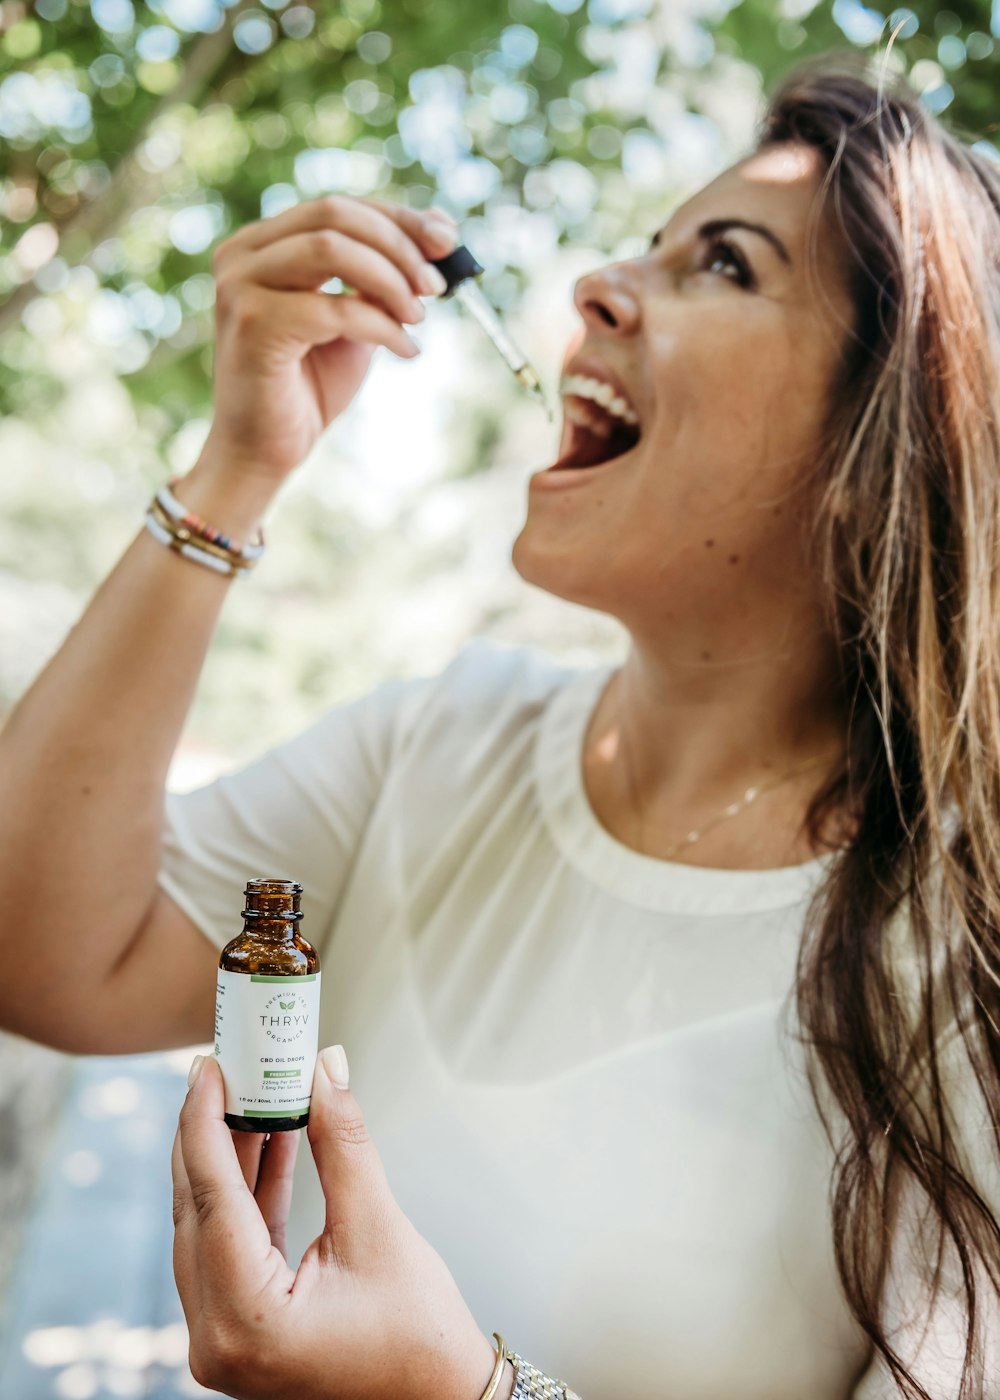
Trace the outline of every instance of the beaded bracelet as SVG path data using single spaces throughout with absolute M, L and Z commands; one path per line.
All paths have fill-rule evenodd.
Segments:
M 200 564 L 226 576 L 235 577 L 246 572 L 232 562 L 215 556 L 195 544 L 184 541 L 163 526 L 151 509 L 146 515 L 144 520 L 145 528 L 157 541 L 192 561 Z
M 183 527 L 199 539 L 223 549 L 228 555 L 247 560 L 258 560 L 265 551 L 264 530 L 258 529 L 257 538 L 249 544 L 241 545 L 221 531 L 210 525 L 194 512 L 187 510 L 170 489 L 182 478 L 176 477 L 158 490 L 155 498 L 168 518 L 176 524 Z
M 168 534 L 181 545 L 187 545 L 222 561 L 234 571 L 246 572 L 257 566 L 258 558 L 235 553 L 223 546 L 193 535 L 191 531 L 185 524 L 176 522 L 166 513 L 158 499 L 154 497 L 149 508 L 149 513 Z
M 210 525 L 194 512 L 187 510 L 170 489 L 179 478 L 173 478 L 169 485 L 160 488 L 151 501 L 144 520 L 146 529 L 157 541 L 188 559 L 227 577 L 238 577 L 255 567 L 265 550 L 264 532 L 259 528 L 255 540 L 243 546 L 223 532 Z

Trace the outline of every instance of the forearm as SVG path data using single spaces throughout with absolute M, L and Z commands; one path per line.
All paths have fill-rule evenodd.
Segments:
M 143 531 L 110 575 L 60 649 L 15 710 L 0 735 L 0 880 L 6 895 L 0 942 L 17 940 L 18 977 L 0 989 L 0 1022 L 4 1017 L 4 995 L 23 995 L 55 972 L 86 981 L 102 978 L 118 963 L 139 928 L 153 896 L 159 862 L 165 778 L 230 581 L 168 550 Z M 204 459 L 177 489 L 183 504 L 237 537 L 250 537 L 275 488 L 266 481 L 228 475 Z

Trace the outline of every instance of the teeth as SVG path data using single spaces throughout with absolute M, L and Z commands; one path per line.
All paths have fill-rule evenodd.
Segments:
M 627 401 L 621 396 L 616 394 L 610 385 L 603 381 L 592 377 L 578 374 L 563 376 L 559 390 L 563 396 L 573 395 L 594 401 L 600 405 L 606 412 L 632 426 L 638 426 L 638 416 Z

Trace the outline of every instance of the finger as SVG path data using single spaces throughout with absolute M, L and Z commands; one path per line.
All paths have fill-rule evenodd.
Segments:
M 376 300 L 400 322 L 418 322 L 425 316 L 424 307 L 411 290 L 409 282 L 395 263 L 373 248 L 334 230 L 318 229 L 291 235 L 232 262 L 224 275 L 231 279 L 245 279 L 274 289 L 295 290 L 316 290 L 334 276 Z
M 264 1141 L 264 1134 L 238 1130 L 231 1130 L 232 1142 L 248 1189 L 253 1192 L 256 1186 Z
M 413 210 L 376 198 L 370 198 L 367 202 L 372 206 L 398 222 L 400 226 L 429 259 L 438 259 L 453 251 L 459 245 L 458 222 L 444 210 L 436 207 L 421 211 Z
M 307 1133 L 326 1202 L 326 1232 L 334 1237 L 337 1254 L 349 1263 L 354 1250 L 378 1237 L 380 1221 L 394 1204 L 382 1164 L 355 1098 L 347 1087 L 347 1062 L 342 1046 L 325 1048 L 318 1056 L 314 1076 Z
M 174 1199 L 174 1225 L 178 1225 L 193 1206 L 191 1199 L 190 1186 L 184 1166 L 180 1140 L 180 1131 L 179 1126 L 174 1135 L 171 1154 L 171 1170 Z
M 221 1071 L 213 1055 L 204 1058 L 201 1070 L 187 1094 L 179 1118 L 180 1148 L 193 1208 L 185 1223 L 188 1232 L 184 1243 L 191 1249 L 206 1294 L 213 1297 L 219 1289 L 233 1290 L 234 1282 L 254 1276 L 271 1252 L 270 1235 L 254 1199 L 247 1186 L 228 1126 L 224 1122 L 224 1089 Z
M 260 287 L 245 287 L 231 311 L 235 334 L 249 345 L 260 339 L 259 328 L 266 328 L 268 345 L 283 341 L 294 345 L 302 358 L 312 347 L 343 338 L 384 346 L 403 358 L 413 358 L 421 352 L 400 324 L 382 309 L 356 295 L 331 295 L 320 292 L 279 292 Z
M 171 1171 L 173 1183 L 173 1219 L 174 1225 L 173 1266 L 178 1293 L 189 1329 L 201 1308 L 200 1276 L 194 1258 L 195 1211 L 181 1149 L 179 1126 L 173 1140 L 171 1155 Z
M 223 267 L 233 258 L 264 247 L 290 235 L 317 230 L 333 230 L 371 246 L 397 265 L 415 292 L 421 293 L 421 281 L 428 259 L 443 256 L 457 245 L 457 235 L 447 228 L 448 216 L 441 211 L 428 211 L 425 215 L 390 202 L 334 195 L 301 204 L 272 217 L 245 226 L 218 245 L 215 254 L 216 266 Z
M 287 1226 L 293 1190 L 294 1169 L 301 1135 L 297 1130 L 271 1133 L 263 1150 L 255 1194 L 258 1208 L 268 1228 L 272 1244 L 286 1257 Z

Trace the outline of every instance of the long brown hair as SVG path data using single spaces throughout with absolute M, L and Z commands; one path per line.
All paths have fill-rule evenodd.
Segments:
M 833 220 L 848 254 L 856 314 L 825 434 L 815 526 L 831 626 L 838 640 L 850 710 L 845 769 L 815 801 L 809 818 L 815 836 L 834 805 L 850 813 L 857 830 L 820 893 L 801 948 L 794 1002 L 799 1034 L 809 1051 L 810 1082 L 836 1153 L 830 1205 L 838 1270 L 849 1306 L 908 1399 L 941 1400 L 930 1371 L 913 1363 L 913 1334 L 897 1330 L 892 1288 L 902 1309 L 958 1308 L 959 1400 L 982 1400 L 986 1345 L 983 1317 L 1000 1293 L 1000 1226 L 982 1183 L 1000 1180 L 1000 334 L 1000 166 L 948 132 L 898 79 L 881 77 L 861 59 L 837 54 L 798 66 L 771 95 L 757 145 L 796 140 L 821 150 L 826 164 L 815 220 Z

